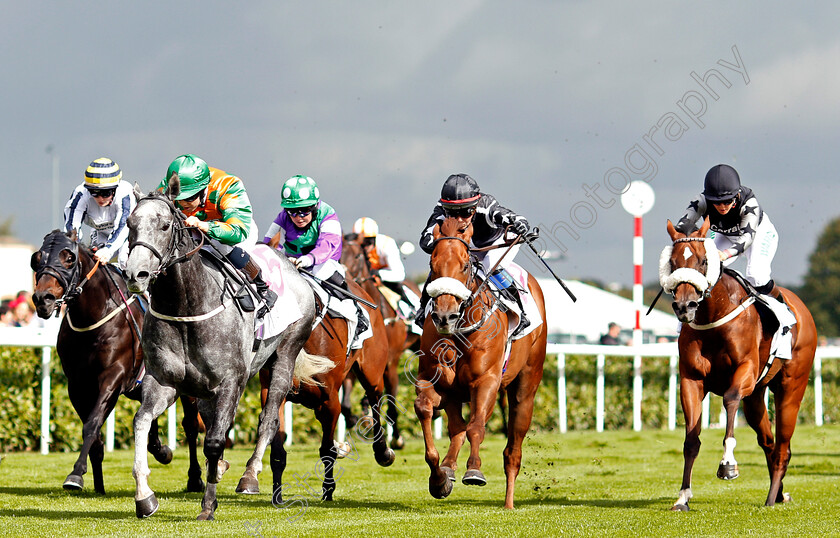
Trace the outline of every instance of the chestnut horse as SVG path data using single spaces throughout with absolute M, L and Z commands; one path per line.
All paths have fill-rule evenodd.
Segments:
M 797 421 L 797 416 L 812 367 L 817 341 L 816 328 L 810 312 L 794 293 L 784 288 L 778 288 L 784 301 L 791 309 L 797 320 L 792 329 L 792 358 L 770 360 L 770 347 L 776 325 L 761 318 L 751 296 L 736 279 L 722 271 L 719 254 L 712 239 L 705 239 L 711 223 L 707 218 L 700 229 L 688 235 L 677 232 L 669 220 L 666 227 L 674 245 L 665 249 L 661 258 L 660 279 L 664 290 L 674 295 L 673 308 L 683 325 L 679 337 L 681 400 L 685 418 L 684 469 L 681 490 L 672 510 L 687 511 L 691 496 L 691 470 L 700 448 L 701 402 L 709 392 L 722 396 L 727 418 L 724 440 L 724 455 L 717 473 L 720 479 L 737 479 L 738 469 L 734 454 L 734 429 L 736 412 L 742 400 L 744 417 L 757 434 L 758 445 L 764 450 L 770 478 L 770 487 L 765 506 L 790 500 L 782 484 L 791 456 L 790 443 Z M 776 425 L 775 442 L 764 400 L 767 387 L 774 393 Z
M 114 408 L 120 395 L 140 401 L 141 391 L 138 382 L 144 361 L 138 331 L 143 323 L 143 312 L 136 298 L 128 293 L 123 277 L 109 265 L 98 267 L 89 251 L 79 246 L 75 232 L 68 234 L 55 230 L 44 237 L 44 244 L 31 256 L 31 266 L 37 277 L 33 300 L 39 317 L 47 319 L 65 302 L 67 307 L 59 330 L 56 349 L 67 379 L 69 397 L 73 406 L 83 423 L 83 443 L 77 460 L 62 486 L 68 490 L 79 490 L 83 488 L 88 456 L 91 463 L 95 492 L 105 494 L 102 470 L 104 454 L 101 432 L 102 425 Z M 204 489 L 196 453 L 198 426 L 197 408 L 194 401 L 183 397 L 184 415 L 183 424 L 190 452 L 187 491 L 196 492 Z M 156 420 L 151 430 L 148 449 L 159 462 L 166 464 L 172 460 L 172 451 L 160 441 Z
M 373 449 L 376 462 L 383 467 L 390 466 L 396 458 L 394 452 L 387 447 L 386 437 L 382 428 L 380 409 L 384 388 L 383 375 L 388 359 L 388 342 L 382 317 L 378 310 L 363 306 L 368 313 L 372 324 L 373 335 L 365 340 L 361 349 L 353 350 L 348 354 L 348 330 L 346 319 L 326 313 L 318 324 L 320 316 L 316 317 L 316 324 L 304 346 L 305 352 L 325 357 L 333 362 L 334 366 L 329 372 L 313 376 L 317 384 L 298 384 L 287 394 L 286 399 L 312 409 L 322 428 L 322 441 L 318 453 L 323 466 L 318 468 L 319 476 L 323 476 L 322 499 L 330 501 L 336 488 L 334 473 L 335 460 L 339 457 L 334 437 L 336 426 L 342 410 L 338 392 L 351 369 L 359 380 L 372 404 L 372 423 L 366 423 L 365 432 L 371 432 Z M 286 451 L 284 445 L 286 436 L 281 403 L 279 417 L 279 428 L 272 441 L 270 463 L 274 478 L 272 503 L 277 507 L 284 506 L 282 493 L 282 475 L 286 466 Z M 256 474 L 245 472 L 236 489 L 237 493 L 254 494 L 259 493 L 259 484 Z M 366 300 L 371 300 L 359 286 L 351 281 L 347 281 L 350 292 Z M 263 369 L 260 373 L 262 402 L 267 396 L 267 372 Z M 288 500 L 289 505 L 298 501 Z M 297 486 L 293 482 L 289 487 Z
M 397 405 L 398 399 L 398 388 L 400 368 L 399 364 L 402 353 L 419 342 L 419 335 L 411 331 L 406 323 L 412 323 L 413 319 L 405 320 L 399 316 L 393 307 L 380 290 L 377 280 L 372 274 L 370 264 L 362 246 L 357 240 L 358 234 L 348 234 L 344 236 L 341 260 L 350 275 L 377 304 L 383 316 L 389 345 L 389 358 L 385 373 L 385 392 L 390 396 L 387 412 L 387 422 L 394 428 L 390 448 L 402 449 L 405 443 L 398 426 L 399 410 Z M 354 378 L 352 374 L 345 380 L 342 404 L 342 411 L 349 426 L 353 425 L 357 419 L 352 415 L 351 404 L 351 394 Z M 420 297 L 419 286 L 407 279 L 402 282 Z
M 542 291 L 534 278 L 528 276 L 528 288 L 539 310 L 541 324 L 532 318 L 533 330 L 510 344 L 509 358 L 505 357 L 507 341 L 508 315 L 499 305 L 497 298 L 480 277 L 471 258 L 469 244 L 473 231 L 471 224 L 462 230 L 457 219 L 448 218 L 435 231 L 428 290 L 433 302 L 431 314 L 426 318 L 420 346 L 415 411 L 421 423 L 425 442 L 425 458 L 430 468 L 429 491 L 435 498 L 444 498 L 451 493 L 460 449 L 466 438 L 470 443 L 470 455 L 462 482 L 468 485 L 484 485 L 486 480 L 481 472 L 480 446 L 485 436 L 486 424 L 494 409 L 496 396 L 500 389 L 506 389 L 509 402 L 507 443 L 503 452 L 506 481 L 505 508 L 513 509 L 515 481 L 521 467 L 522 443 L 531 423 L 535 396 L 542 377 L 546 346 L 545 306 Z M 444 408 L 448 419 L 449 449 L 441 464 L 435 447 L 432 426 L 433 413 Z M 461 414 L 464 402 L 470 404 L 470 420 L 467 424 Z

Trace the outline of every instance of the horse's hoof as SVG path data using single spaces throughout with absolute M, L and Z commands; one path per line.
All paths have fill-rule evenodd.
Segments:
M 737 464 L 720 464 L 717 473 L 717 478 L 724 480 L 731 480 L 735 479 L 739 477 L 739 472 Z
M 454 483 L 456 480 L 455 473 L 453 469 L 447 466 L 441 466 L 440 468 L 446 475 L 450 481 Z
M 469 485 L 482 486 L 486 485 L 486 480 L 484 476 L 479 469 L 471 469 L 467 470 L 462 479 L 462 484 Z
M 685 512 L 689 511 L 689 508 L 688 504 L 676 504 L 671 507 L 671 511 L 681 511 Z
M 70 491 L 78 491 L 83 489 L 84 481 L 82 476 L 78 475 L 71 474 L 67 476 L 67 477 L 63 485 L 63 489 Z
M 384 452 L 380 454 L 375 452 L 375 458 L 378 464 L 383 467 L 387 467 L 391 465 L 395 460 L 395 455 L 394 451 L 387 447 Z
M 447 479 L 440 485 L 436 485 L 432 483 L 430 478 L 429 487 L 429 491 L 432 496 L 437 499 L 443 499 L 449 496 L 453 489 L 453 482 Z
M 258 480 L 249 477 L 243 476 L 240 480 L 236 488 L 236 493 L 247 494 L 251 495 L 254 494 L 259 494 L 259 485 Z
M 213 511 L 205 509 L 197 516 L 197 521 L 212 521 L 214 520 L 214 516 Z
M 186 489 L 187 492 L 197 493 L 204 492 L 206 486 L 200 476 L 196 478 L 189 478 Z
M 159 504 L 154 493 L 145 499 L 139 501 L 135 501 L 136 509 L 136 516 L 139 518 L 146 518 L 151 516 L 159 509 Z
M 346 457 L 352 450 L 352 446 L 348 442 L 344 442 L 334 441 L 334 445 L 336 453 L 336 459 L 342 459 Z
M 400 435 L 399 436 L 392 439 L 390 443 L 390 448 L 397 450 L 401 450 L 404 448 L 405 444 L 404 438 Z
M 173 454 L 171 450 L 168 446 L 162 445 L 159 451 L 153 453 L 154 458 L 161 464 L 169 464 L 173 458 Z

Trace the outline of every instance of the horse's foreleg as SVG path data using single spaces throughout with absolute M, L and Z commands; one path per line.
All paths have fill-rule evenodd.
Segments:
M 399 360 L 401 353 L 400 348 L 396 348 L 391 352 L 392 356 L 386 369 L 384 378 L 385 386 L 385 392 L 388 396 L 387 419 L 387 423 L 392 427 L 392 436 L 389 446 L 393 449 L 401 450 L 405 444 L 398 425 L 399 414 L 397 402 L 398 394 L 399 372 Z
M 119 387 L 115 379 L 109 384 L 100 387 L 98 396 L 87 413 L 76 407 L 77 412 L 83 421 L 83 443 L 72 471 L 66 478 L 63 487 L 68 490 L 81 490 L 83 486 L 83 476 L 87 471 L 87 461 L 90 456 L 94 485 L 94 490 L 100 494 L 105 494 L 104 483 L 102 472 L 102 462 L 104 458 L 104 453 L 102 449 L 101 430 L 105 420 L 115 406 L 120 394 Z M 78 396 L 76 391 L 70 391 L 71 401 L 77 402 L 88 397 L 88 395 Z
M 202 510 L 198 516 L 198 520 L 214 520 L 214 513 L 218 505 L 216 494 L 217 485 L 223 475 L 230 467 L 229 463 L 223 459 L 228 431 L 232 425 L 237 405 L 244 389 L 245 381 L 237 379 L 230 379 L 218 388 L 217 392 L 212 400 L 200 400 L 199 409 L 203 417 L 207 417 L 207 431 L 204 442 L 204 452 L 207 462 L 206 479 L 207 483 L 202 501 Z
M 434 436 L 432 422 L 435 409 L 440 407 L 441 396 L 434 391 L 432 385 L 427 381 L 419 381 L 418 386 L 423 387 L 415 400 L 414 408 L 422 429 L 425 447 L 425 459 L 430 469 L 429 486 L 430 494 L 434 497 L 440 499 L 447 497 L 452 492 L 452 482 L 446 473 L 439 465 L 439 454 L 434 444 Z
M 717 471 L 717 477 L 724 480 L 731 480 L 739 477 L 739 469 L 734 454 L 736 443 L 734 432 L 737 411 L 744 395 L 753 393 L 756 377 L 753 361 L 749 361 L 738 367 L 733 375 L 732 386 L 723 394 L 723 403 L 727 419 L 723 444 L 724 452 Z
M 135 501 L 136 515 L 140 518 L 148 517 L 155 513 L 159 506 L 157 499 L 148 484 L 149 469 L 147 452 L 148 438 L 152 422 L 159 416 L 174 402 L 177 395 L 174 388 L 160 385 L 152 375 L 147 375 L 144 380 L 142 391 L 142 403 L 134 418 L 135 446 L 135 453 L 134 464 L 132 473 L 136 482 Z
M 463 403 L 452 401 L 448 401 L 445 407 L 445 411 L 447 416 L 447 428 L 450 441 L 449 447 L 445 456 L 441 464 L 442 468 L 453 482 L 455 481 L 455 476 L 454 472 L 457 468 L 457 459 L 461 449 L 466 439 L 466 429 L 467 425 L 462 413 Z
M 365 390 L 367 398 L 370 403 L 371 414 L 361 418 L 355 427 L 355 431 L 359 432 L 363 430 L 363 437 L 368 441 L 372 441 L 374 454 L 377 463 L 384 467 L 390 466 L 394 461 L 396 456 L 392 449 L 388 448 L 387 441 L 387 436 L 382 426 L 382 413 L 384 381 L 382 375 L 373 377 L 368 369 L 362 367 L 357 378 Z M 391 403 L 396 403 L 395 399 Z
M 355 374 L 351 371 L 343 381 L 342 386 L 341 412 L 345 419 L 345 424 L 348 429 L 353 428 L 360 417 L 353 414 L 352 407 L 352 393 L 355 382 Z
M 680 379 L 681 402 L 684 413 L 686 434 L 684 444 L 684 469 L 681 487 L 678 498 L 670 510 L 677 511 L 689 511 L 688 503 L 693 496 L 691 489 L 691 481 L 693 465 L 699 453 L 701 443 L 700 439 L 701 423 L 701 411 L 702 401 L 706 394 L 701 381 L 688 379 L 684 377 Z
M 189 452 L 190 463 L 188 471 L 188 479 L 186 491 L 191 492 L 203 492 L 206 487 L 201 477 L 201 467 L 198 461 L 197 454 L 197 442 L 199 426 L 197 405 L 195 400 L 189 397 L 182 397 L 181 399 L 184 415 L 182 422 L 182 426 L 184 430 Z
M 499 388 L 497 379 L 489 379 L 479 383 L 476 389 L 471 390 L 470 419 L 466 429 L 466 436 L 470 444 L 470 456 L 467 461 L 467 469 L 461 481 L 467 485 L 475 485 L 482 486 L 486 484 L 486 480 L 481 470 L 480 446 L 484 439 L 486 432 L 486 422 L 492 414 L 496 404 L 496 396 Z

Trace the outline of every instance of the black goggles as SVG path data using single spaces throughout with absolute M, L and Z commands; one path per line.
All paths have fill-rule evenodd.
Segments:
M 286 211 L 287 214 L 292 217 L 304 217 L 310 214 L 315 210 L 315 206 L 308 206 L 310 207 L 298 208 L 287 208 Z
M 114 195 L 116 189 L 88 189 L 90 195 L 96 198 L 108 198 Z
M 454 207 L 452 208 L 444 208 L 444 212 L 447 217 L 466 218 L 470 218 L 474 215 L 476 211 L 475 207 Z
M 184 199 L 180 200 L 182 202 L 191 203 L 197 200 L 202 194 L 204 190 L 202 189 L 193 195 Z

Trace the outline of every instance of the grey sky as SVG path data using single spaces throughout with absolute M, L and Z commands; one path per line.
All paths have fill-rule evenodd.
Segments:
M 605 174 L 620 166 L 635 180 L 646 174 L 658 198 L 645 219 L 645 282 L 655 279 L 658 254 L 666 242 L 665 218 L 678 219 L 689 200 L 701 190 L 705 171 L 716 163 L 731 163 L 754 191 L 781 234 L 773 275 L 782 283 L 799 284 L 819 232 L 838 213 L 836 186 L 840 80 L 840 7 L 827 3 L 807 8 L 792 3 L 543 2 L 98 2 L 70 3 L 1 1 L 0 66 L 4 78 L 0 162 L 7 194 L 0 201 L 0 219 L 12 216 L 18 237 L 37 246 L 51 227 L 51 161 L 44 148 L 52 144 L 60 158 L 61 207 L 93 158 L 106 155 L 119 162 L 126 178 L 152 190 L 173 158 L 188 151 L 244 179 L 263 233 L 279 209 L 279 185 L 292 174 L 308 174 L 319 183 L 323 199 L 335 207 L 346 230 L 359 215 L 375 217 L 384 233 L 415 242 L 448 174 L 466 172 L 502 203 L 548 231 L 561 221 L 574 225 L 578 239 L 559 233 L 568 253 L 552 266 L 563 276 L 632 284 L 632 220 L 606 185 Z M 709 82 L 716 101 L 691 78 L 714 68 L 728 80 L 728 88 L 717 78 Z M 406 260 L 410 274 L 424 271 L 428 258 L 418 251 Z M 691 92 L 703 97 L 702 129 L 677 103 L 699 110 L 702 104 Z M 650 129 L 670 117 L 673 141 Z M 636 144 L 648 154 L 631 153 L 630 164 L 650 171 L 633 174 L 624 157 Z M 733 46 L 742 60 L 743 74 L 717 62 L 737 63 Z M 599 202 L 584 192 L 598 183 Z M 546 276 L 523 256 L 524 266 Z M 659 142 L 660 155 L 643 137 Z

